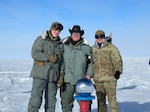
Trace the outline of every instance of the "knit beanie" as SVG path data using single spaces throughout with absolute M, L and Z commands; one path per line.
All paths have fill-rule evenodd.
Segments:
M 63 25 L 61 23 L 57 22 L 53 22 L 50 28 L 50 32 L 52 30 L 63 30 Z

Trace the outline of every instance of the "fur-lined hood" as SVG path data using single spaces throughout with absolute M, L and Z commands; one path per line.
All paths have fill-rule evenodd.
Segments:
M 59 35 L 56 39 L 53 39 L 52 35 L 50 34 L 48 30 L 46 30 L 42 32 L 41 37 L 42 39 L 46 39 L 46 38 L 50 37 L 51 40 L 60 40 L 60 39 Z
M 48 30 L 46 30 L 42 32 L 41 37 L 42 39 L 46 39 L 46 38 L 48 35 Z

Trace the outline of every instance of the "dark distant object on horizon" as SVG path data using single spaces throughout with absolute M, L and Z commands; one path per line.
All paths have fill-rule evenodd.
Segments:
M 150 58 L 149 60 L 149 66 L 150 64 Z

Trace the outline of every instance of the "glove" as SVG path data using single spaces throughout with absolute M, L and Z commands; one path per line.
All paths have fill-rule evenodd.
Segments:
M 120 71 L 116 71 L 115 76 L 116 79 L 119 79 L 120 77 L 120 73 L 121 75 Z
M 91 80 L 91 76 L 90 75 L 87 75 L 84 77 L 88 79 Z
M 64 76 L 62 75 L 61 74 L 57 83 L 57 86 L 58 88 L 62 86 L 64 82 Z
M 49 61 L 53 62 L 54 64 L 57 60 L 57 55 L 54 54 L 49 57 Z

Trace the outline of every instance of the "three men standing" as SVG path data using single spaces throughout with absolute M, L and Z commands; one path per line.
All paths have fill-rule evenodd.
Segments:
M 74 25 L 72 29 L 73 30 L 69 29 L 70 34 L 71 35 L 63 39 L 63 44 L 60 40 L 59 35 L 63 28 L 62 24 L 58 22 L 54 22 L 51 26 L 49 31 L 47 31 L 37 38 L 34 43 L 32 47 L 32 57 L 34 61 L 33 67 L 31 73 L 31 77 L 33 77 L 33 82 L 31 96 L 28 108 L 28 112 L 37 112 L 41 106 L 43 93 L 45 93 L 45 112 L 55 112 L 55 108 L 57 88 L 60 87 L 60 92 L 62 108 L 63 112 L 72 112 L 74 100 L 74 94 L 76 93 L 75 86 L 78 80 L 85 78 L 91 80 L 92 76 L 95 83 L 97 98 L 98 106 L 98 112 L 107 112 L 106 101 L 106 96 L 108 96 L 108 100 L 110 107 L 110 112 L 119 112 L 119 110 L 116 98 L 116 92 L 117 80 L 120 76 L 123 70 L 122 65 L 122 59 L 118 49 L 111 42 L 111 41 L 106 38 L 104 31 L 100 30 L 96 31 L 95 36 L 96 41 L 94 46 L 90 47 L 86 39 L 82 37 L 85 31 L 81 29 L 79 25 Z M 89 112 L 91 112 L 91 101 L 89 104 Z

